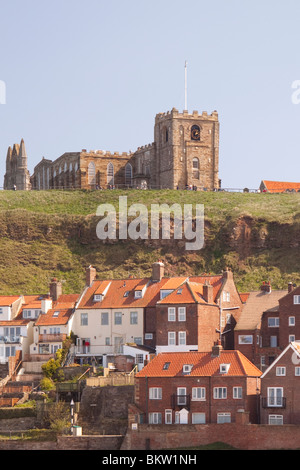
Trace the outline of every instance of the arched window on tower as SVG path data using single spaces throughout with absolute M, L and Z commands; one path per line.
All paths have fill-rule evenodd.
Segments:
M 131 186 L 132 184 L 132 165 L 129 163 L 127 163 L 125 167 L 125 184 Z
M 95 185 L 96 183 L 96 171 L 94 162 L 90 162 L 88 166 L 88 184 L 91 185 Z
M 112 163 L 110 161 L 107 166 L 107 185 L 113 186 L 114 184 L 114 168 Z
M 199 179 L 200 177 L 200 170 L 199 159 L 196 157 L 194 157 L 192 163 L 192 169 L 193 173 L 192 175 L 194 179 Z

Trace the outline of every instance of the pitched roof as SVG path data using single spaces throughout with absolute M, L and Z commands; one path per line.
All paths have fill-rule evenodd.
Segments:
M 290 348 L 293 350 L 296 355 L 294 358 L 294 365 L 299 365 L 300 357 L 300 346 L 299 342 L 295 341 L 294 342 L 290 342 L 281 353 L 276 358 L 270 365 L 263 373 L 261 377 L 262 378 L 264 378 L 268 373 L 276 364 L 280 362 L 282 358 Z
M 272 309 L 276 309 L 278 306 L 279 299 L 285 295 L 287 291 L 285 290 L 280 290 L 267 292 L 259 291 L 250 292 L 245 304 L 242 307 L 241 314 L 239 319 L 236 325 L 235 330 L 252 330 L 260 327 L 262 315 L 265 311 Z
M 52 308 L 48 310 L 45 314 L 40 314 L 38 318 L 35 323 L 37 326 L 44 325 L 63 325 L 67 324 L 74 311 L 75 304 L 78 299 L 78 294 L 72 294 L 70 295 L 62 295 L 53 303 Z
M 141 371 L 136 374 L 136 378 L 143 377 L 172 377 L 185 376 L 183 369 L 183 365 L 193 365 L 189 376 L 200 376 L 204 377 L 213 376 L 244 376 L 259 377 L 263 373 L 243 355 L 240 351 L 234 350 L 222 350 L 219 356 L 212 356 L 211 352 L 168 352 L 160 353 L 145 366 Z M 229 371 L 225 374 L 220 374 L 220 364 L 230 364 Z
M 300 191 L 300 183 L 288 182 L 280 182 L 276 181 L 262 180 L 262 183 L 267 190 L 269 192 L 274 193 L 278 193 L 288 191 Z
M 20 296 L 12 295 L 0 295 L 0 306 L 11 306 L 16 300 L 20 300 Z
M 193 276 L 189 277 L 189 281 L 190 283 L 194 282 L 200 284 L 204 284 L 207 282 L 211 285 L 213 286 L 213 297 L 215 302 L 218 297 L 219 293 L 224 281 L 224 279 L 222 275 L 203 275 L 199 276 Z

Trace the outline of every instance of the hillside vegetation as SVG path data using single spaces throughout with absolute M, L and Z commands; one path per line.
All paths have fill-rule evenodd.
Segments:
M 256 290 L 262 281 L 270 280 L 274 288 L 285 288 L 289 281 L 300 284 L 299 256 L 300 252 L 300 194 L 262 194 L 246 193 L 173 191 L 169 190 L 151 191 L 132 190 L 126 191 L 113 190 L 97 191 L 0 191 L 0 294 L 35 294 L 48 292 L 49 279 L 56 277 L 63 281 L 64 293 L 80 293 L 85 283 L 85 267 L 91 264 L 97 268 L 99 278 L 115 278 L 150 275 L 152 262 L 162 259 L 165 264 L 165 275 L 187 275 L 205 273 L 219 273 L 228 266 L 232 269 L 240 291 Z M 118 212 L 120 196 L 127 196 L 127 204 L 142 203 L 150 210 L 151 204 L 194 204 L 203 204 L 205 213 L 205 247 L 197 251 L 186 251 L 184 241 L 172 238 L 168 240 L 99 240 L 96 234 L 96 227 L 100 217 L 95 214 L 99 204 L 113 204 Z

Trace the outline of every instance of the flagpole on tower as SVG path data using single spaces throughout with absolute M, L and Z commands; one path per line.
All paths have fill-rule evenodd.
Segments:
M 189 109 L 187 107 L 187 61 L 185 61 L 185 110 Z

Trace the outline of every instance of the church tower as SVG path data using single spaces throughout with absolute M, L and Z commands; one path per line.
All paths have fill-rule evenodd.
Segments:
M 191 186 L 200 189 L 214 190 L 219 188 L 219 128 L 218 113 L 215 111 L 209 116 L 206 111 L 201 114 L 194 110 L 190 115 L 187 110 L 180 114 L 174 107 L 171 112 L 157 114 L 155 121 L 154 136 L 156 147 L 156 177 L 157 185 L 162 188 L 183 189 Z
M 24 141 L 22 138 L 20 145 L 16 144 L 13 145 L 13 148 L 9 147 L 8 150 L 6 160 L 6 173 L 4 177 L 4 189 L 31 190 L 30 177 L 29 172 L 27 168 L 27 156 Z

